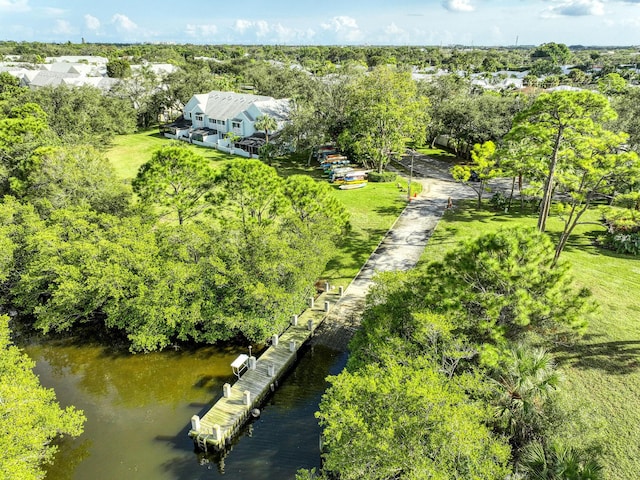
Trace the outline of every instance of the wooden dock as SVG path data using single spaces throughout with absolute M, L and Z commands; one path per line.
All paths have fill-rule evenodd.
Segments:
M 279 380 L 297 359 L 297 352 L 312 336 L 317 327 L 324 321 L 330 309 L 340 300 L 342 289 L 334 288 L 319 295 L 310 307 L 297 317 L 297 325 L 292 317 L 291 325 L 276 339 L 272 337 L 272 343 L 259 358 L 252 357 L 248 358 L 248 367 L 234 385 L 225 384 L 221 397 L 205 415 L 201 418 L 196 415 L 192 417 L 189 435 L 200 450 L 207 451 L 216 451 L 223 450 L 249 418 L 252 410 L 262 403 L 267 394 L 275 390 Z

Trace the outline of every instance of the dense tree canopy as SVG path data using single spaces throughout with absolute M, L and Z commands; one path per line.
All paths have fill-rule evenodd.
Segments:
M 61 435 L 79 436 L 82 432 L 85 418 L 82 412 L 70 407 L 63 409 L 58 404 L 53 390 L 44 388 L 39 384 L 38 378 L 33 372 L 34 362 L 25 354 L 12 344 L 9 337 L 9 318 L 5 315 L 0 315 L 0 428 L 0 470 L 3 478 L 11 479 L 32 480 L 44 479 L 45 474 L 41 465 L 52 460 L 56 447 L 49 442 Z
M 426 128 L 428 100 L 418 94 L 416 86 L 409 73 L 395 72 L 387 67 L 379 67 L 368 75 L 362 77 L 351 86 L 351 96 L 347 124 L 339 139 L 340 146 L 348 150 L 353 151 L 364 165 L 382 172 L 391 158 L 404 153 L 407 141 L 413 140 L 419 144 L 424 141 Z
M 19 166 L 11 180 L 11 193 L 35 205 L 43 214 L 51 210 L 88 204 L 95 211 L 115 213 L 123 212 L 129 205 L 131 191 L 116 176 L 110 163 L 97 151 L 90 146 L 42 147 L 35 150 L 31 156 Z
M 84 202 L 75 202 L 55 190 L 56 208 L 48 210 L 44 220 L 12 199 L 5 198 L 6 217 L 0 225 L 0 240 L 8 247 L 1 261 L 10 269 L 0 281 L 12 306 L 18 310 L 21 318 L 34 320 L 35 326 L 45 332 L 71 330 L 82 324 L 119 331 L 126 337 L 132 351 L 148 351 L 162 348 L 176 341 L 216 342 L 241 335 L 253 341 L 261 341 L 287 326 L 291 314 L 299 311 L 332 253 L 332 246 L 347 224 L 346 212 L 327 187 L 306 177 L 292 176 L 285 181 L 270 167 L 257 160 L 237 160 L 221 171 L 214 185 L 210 176 L 205 177 L 207 185 L 198 195 L 209 195 L 210 213 L 190 210 L 191 220 L 185 223 L 156 223 L 154 215 L 133 209 L 114 215 L 91 204 L 88 192 Z
M 414 317 L 411 312 L 433 311 L 448 317 L 453 327 L 448 327 L 439 320 L 440 329 L 450 329 L 479 351 L 483 362 L 493 363 L 496 355 L 509 340 L 521 339 L 532 331 L 543 332 L 581 331 L 586 323 L 586 317 L 593 307 L 587 290 L 578 290 L 573 287 L 567 264 L 553 265 L 553 247 L 547 236 L 530 229 L 523 228 L 489 234 L 472 240 L 449 251 L 442 261 L 430 263 L 397 280 L 384 279 L 370 294 L 372 303 L 371 314 L 394 322 L 404 337 L 413 337 L 423 321 Z M 359 345 L 368 342 L 359 340 L 357 334 L 355 342 Z M 365 311 L 364 324 L 369 320 Z
M 553 265 L 553 247 L 547 236 L 525 228 L 485 235 L 448 252 L 443 261 L 427 265 L 422 282 L 426 302 L 441 311 L 456 310 L 463 312 L 459 328 L 478 340 L 500 342 L 505 337 L 516 338 L 528 330 L 566 327 L 579 330 L 586 325 L 585 315 L 589 310 L 588 291 L 574 289 L 567 265 Z
M 535 49 L 531 55 L 534 58 L 539 58 L 548 59 L 555 64 L 564 64 L 569 60 L 571 53 L 567 45 L 560 43 L 550 42 L 541 45 Z
M 107 75 L 112 78 L 123 78 L 127 77 L 131 75 L 131 66 L 129 61 L 125 59 L 121 58 L 111 58 L 106 66 Z
M 416 360 L 405 364 L 369 365 L 353 373 L 346 371 L 335 377 L 330 377 L 331 386 L 323 398 L 318 416 L 324 429 L 324 447 L 327 451 L 323 468 L 345 480 L 368 478 L 373 480 L 430 478 L 437 479 L 464 478 L 487 479 L 503 478 L 510 472 L 507 463 L 510 451 L 504 440 L 494 436 L 486 425 L 490 413 L 481 405 L 473 402 L 465 394 L 465 388 L 449 380 L 428 362 Z
M 26 100 L 38 104 L 46 112 L 48 125 L 65 144 L 88 144 L 100 149 L 109 146 L 115 135 L 132 133 L 136 127 L 135 120 L 136 113 L 131 104 L 123 99 L 94 87 L 87 86 L 75 87 L 64 85 L 53 87 L 47 87 L 31 90 L 26 96 Z

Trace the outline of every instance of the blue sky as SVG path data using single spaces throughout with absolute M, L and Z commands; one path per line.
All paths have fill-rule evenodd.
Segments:
M 347 44 L 398 45 L 515 45 L 536 45 L 551 41 L 575 45 L 640 45 L 640 0 L 369 0 L 301 0 L 281 1 L 247 0 L 235 2 L 222 1 L 114 0 L 92 1 L 0 0 L 0 40 L 59 42 L 80 42 L 83 36 L 87 42 L 143 42 L 343 45 Z

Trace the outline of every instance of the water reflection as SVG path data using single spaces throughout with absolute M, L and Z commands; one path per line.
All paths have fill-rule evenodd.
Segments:
M 191 415 L 204 413 L 220 395 L 223 383 L 233 380 L 229 365 L 238 354 L 244 352 L 242 347 L 217 348 L 207 347 L 142 355 L 133 355 L 96 345 L 81 345 L 70 340 L 59 340 L 30 345 L 24 349 L 37 362 L 36 371 L 45 386 L 54 388 L 63 406 L 72 404 L 84 410 L 88 419 L 82 437 L 61 441 L 55 463 L 48 468 L 47 480 L 96 479 L 183 479 L 216 478 L 252 480 L 294 478 L 297 469 L 319 466 L 319 429 L 314 414 L 326 385 L 325 376 L 340 371 L 346 360 L 346 355 L 318 346 L 304 353 L 298 366 L 285 380 L 263 408 L 261 417 L 249 425 L 225 456 L 211 456 L 195 453 L 192 442 L 187 435 Z

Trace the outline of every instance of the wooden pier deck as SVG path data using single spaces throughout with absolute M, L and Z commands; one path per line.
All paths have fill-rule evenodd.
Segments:
M 340 290 L 333 287 L 330 291 L 324 292 L 315 299 L 313 307 L 308 308 L 298 316 L 297 325 L 290 325 L 278 338 L 277 345 L 272 344 L 259 358 L 255 359 L 255 368 L 248 367 L 233 386 L 225 385 L 227 396 L 222 396 L 202 418 L 193 415 L 189 434 L 198 448 L 205 451 L 214 450 L 223 450 L 249 418 L 252 410 L 262 402 L 267 394 L 275 390 L 281 377 L 297 359 L 297 352 L 313 335 L 313 333 L 328 315 L 325 301 L 331 310 L 340 299 Z

